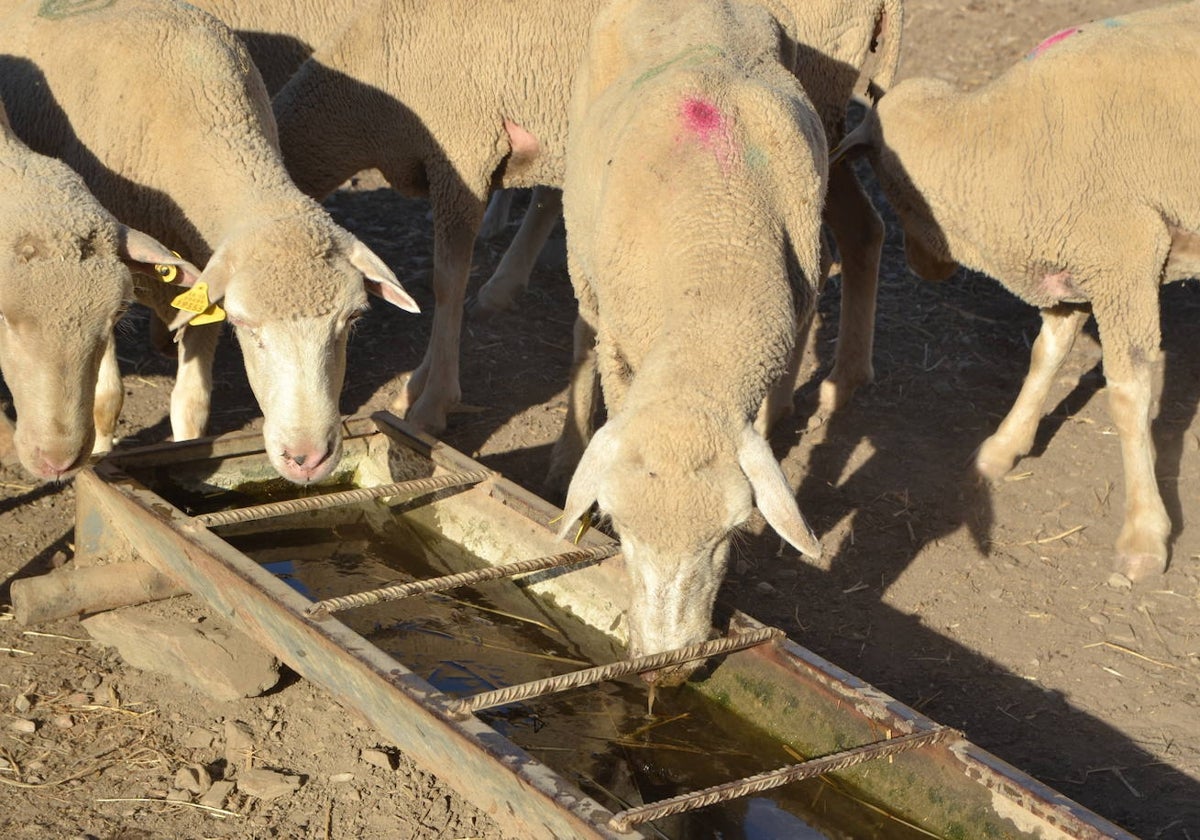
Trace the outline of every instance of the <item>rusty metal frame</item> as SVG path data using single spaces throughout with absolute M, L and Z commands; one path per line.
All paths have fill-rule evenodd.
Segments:
M 161 445 L 119 455 L 78 476 L 77 550 L 81 556 L 141 557 L 169 576 L 304 677 L 326 688 L 342 703 L 361 713 L 382 735 L 486 812 L 511 835 L 523 838 L 635 838 L 642 833 L 612 828 L 612 812 L 477 718 L 456 718 L 457 699 L 446 695 L 333 617 L 315 619 L 307 614 L 312 603 L 209 530 L 130 477 L 124 468 L 177 462 L 189 459 L 240 457 L 261 452 L 261 437 L 245 433 L 186 443 Z M 961 737 L 896 758 L 930 764 L 948 779 L 965 778 L 1073 840 L 1137 840 L 1126 832 Z M 923 733 L 940 729 L 939 725 L 786 638 L 777 643 L 734 654 L 774 684 L 803 686 L 826 696 L 831 706 L 872 707 L 860 725 L 861 732 Z M 348 448 L 382 432 L 392 443 L 412 448 L 442 470 L 461 472 L 482 469 L 477 462 L 426 435 L 419 434 L 389 414 L 345 421 Z M 484 485 L 491 496 L 539 526 L 546 526 L 561 511 L 501 477 L 493 476 Z M 768 629 L 748 615 L 736 613 L 730 632 L 750 632 Z M 604 546 L 612 541 L 592 530 L 581 545 Z M 620 575 L 619 567 L 604 561 L 598 564 L 601 575 Z

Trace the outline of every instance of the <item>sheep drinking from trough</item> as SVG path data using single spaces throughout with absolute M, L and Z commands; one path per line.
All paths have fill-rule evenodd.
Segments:
M 433 213 L 435 310 L 427 352 L 392 408 L 416 425 L 434 433 L 444 429 L 448 412 L 460 401 L 459 350 L 464 300 L 475 238 L 492 188 L 561 184 L 566 142 L 566 115 L 571 83 L 591 22 L 605 0 L 529 0 L 518 7 L 501 0 L 381 0 L 320 46 L 273 99 L 285 162 L 296 183 L 309 194 L 321 199 L 357 171 L 375 167 L 399 192 L 429 197 Z
M 492 187 L 546 186 L 535 190 L 534 209 L 487 286 L 509 301 L 521 287 L 559 212 L 566 125 L 568 91 L 593 18 L 604 0 L 564 3 L 539 0 L 523 4 L 518 16 L 506 2 L 387 0 L 350 15 L 338 26 L 324 25 L 330 37 L 316 38 L 329 14 L 301 0 L 238 4 L 230 0 L 202 0 L 200 5 L 222 15 L 256 46 L 256 58 L 277 78 L 289 57 L 288 44 L 318 41 L 316 50 L 273 100 L 285 161 L 294 179 L 308 193 L 321 199 L 358 170 L 377 167 L 396 190 L 431 198 L 434 224 L 434 324 L 426 354 L 392 408 L 420 427 L 438 433 L 461 396 L 459 354 L 462 313 L 473 245 Z M 898 65 L 902 11 L 900 0 L 769 1 L 784 20 L 789 38 L 806 42 L 797 69 L 834 138 L 840 137 L 846 105 L 867 74 L 875 87 L 887 87 Z M 870 380 L 874 292 L 883 228 L 853 175 L 840 172 L 831 190 L 828 218 L 842 256 L 846 291 L 837 363 L 822 390 L 822 406 L 843 404 L 856 386 Z M 458 58 L 463 47 L 474 57 L 470 63 Z
M 40 479 L 60 480 L 84 464 L 90 453 L 109 451 L 123 399 L 112 329 L 133 294 L 130 264 L 152 271 L 155 265 L 171 265 L 193 280 L 200 272 L 151 237 L 119 223 L 89 192 L 80 176 L 60 161 L 33 152 L 12 133 L 4 107 L 0 105 L 0 250 L 0 366 L 13 396 L 18 419 L 14 430 L 5 418 L 0 451 L 12 444 L 25 469 Z
M 847 108 L 853 100 L 879 94 L 891 85 L 899 65 L 903 16 L 902 0 L 758 0 L 772 11 L 797 49 L 796 74 L 821 118 L 830 144 L 844 137 Z M 820 388 L 819 411 L 824 416 L 848 402 L 856 388 L 874 379 L 872 356 L 876 291 L 884 228 L 857 178 L 847 166 L 831 171 L 823 218 L 836 244 L 841 263 L 842 293 L 836 357 L 833 367 Z M 541 186 L 533 191 L 529 209 L 499 266 L 471 303 L 475 312 L 490 315 L 510 308 L 526 287 L 537 256 L 553 228 L 561 208 L 561 191 Z
M 339 403 L 349 325 L 366 308 L 368 290 L 411 312 L 418 308 L 384 263 L 293 184 L 282 164 L 274 121 L 262 80 L 235 34 L 209 14 L 174 0 L 116 0 L 107 4 L 63 5 L 24 0 L 8 6 L 0 17 L 0 89 L 21 138 L 36 151 L 62 158 L 81 174 L 93 194 L 117 217 L 149 233 L 204 268 L 199 281 L 210 304 L 220 299 L 240 342 L 248 377 L 264 415 L 263 435 L 272 464 L 284 477 L 297 482 L 317 481 L 329 474 L 341 456 Z M 222 324 L 187 325 L 179 339 L 179 367 L 171 402 L 171 426 L 177 440 L 200 436 L 208 419 L 213 359 Z M 136 285 L 139 298 L 177 325 L 192 319 L 170 307 L 178 291 L 154 278 Z
M 821 551 L 755 418 L 773 389 L 792 396 L 804 329 L 810 323 L 819 281 L 821 208 L 826 187 L 826 141 L 819 119 L 794 76 L 777 23 L 761 6 L 708 0 L 616 0 L 598 17 L 573 95 L 564 196 L 570 272 L 579 303 L 570 415 L 554 458 L 572 458 L 587 438 L 597 370 L 610 419 L 587 443 L 566 495 L 564 535 L 595 502 L 617 530 L 632 586 L 628 628 L 631 654 L 648 654 L 703 641 L 711 631 L 714 600 L 725 571 L 731 532 L 747 520 L 755 502 L 771 526 L 800 552 L 815 558 Z M 668 684 L 685 679 L 692 665 L 645 676 L 651 683 Z
M 944 279 L 960 264 L 993 277 L 1025 301 L 1041 308 L 1042 323 L 1028 374 L 1012 409 L 978 452 L 974 467 L 983 478 L 998 479 L 1030 450 L 1051 384 L 1091 311 L 1099 327 L 1110 411 L 1119 436 L 1125 476 L 1124 522 L 1116 543 L 1116 569 L 1135 581 L 1165 570 L 1171 524 L 1157 487 L 1151 434 L 1153 368 L 1160 354 L 1159 289 L 1163 283 L 1200 275 L 1200 195 L 1187 162 L 1200 160 L 1200 138 L 1193 125 L 1200 85 L 1200 2 L 1171 5 L 1078 26 L 1055 35 L 991 83 L 965 94 L 933 79 L 907 79 L 881 98 L 876 110 L 845 140 L 839 153 L 866 149 L 903 227 L 907 258 L 914 272 L 929 279 Z

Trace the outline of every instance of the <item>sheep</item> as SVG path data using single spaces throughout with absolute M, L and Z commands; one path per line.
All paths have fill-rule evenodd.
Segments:
M 276 128 L 262 80 L 235 34 L 210 15 L 176 0 L 120 0 L 104 4 L 68 5 L 23 0 L 8 7 L 0 20 L 0 91 L 23 140 L 35 150 L 62 158 L 81 174 L 91 191 L 115 215 L 167 244 L 205 268 L 193 292 L 209 304 L 221 300 L 240 343 L 250 384 L 264 413 L 263 435 L 270 461 L 283 476 L 299 484 L 322 480 L 340 459 L 341 432 L 338 408 L 349 325 L 365 309 L 368 290 L 407 311 L 419 311 L 388 267 L 356 238 L 333 223 L 319 204 L 303 194 L 288 177 L 279 152 Z M 179 366 L 169 413 L 176 440 L 202 435 L 209 411 L 212 363 L 221 324 L 188 325 L 179 338 Z M 172 310 L 173 288 L 154 279 L 137 285 L 139 298 L 175 327 L 188 323 L 193 313 Z M 219 318 L 222 312 L 211 308 L 207 318 Z
M 762 6 L 719 0 L 614 0 L 597 19 L 573 95 L 564 188 L 569 270 L 580 306 L 571 405 L 580 407 L 562 435 L 567 449 L 585 437 L 597 370 L 609 418 L 588 442 L 570 483 L 563 515 L 564 537 L 595 503 L 617 531 L 632 585 L 627 627 L 631 654 L 649 654 L 702 641 L 711 632 L 713 603 L 725 569 L 731 532 L 748 519 L 755 501 L 769 524 L 802 554 L 818 558 L 821 545 L 801 515 L 786 479 L 755 419 L 761 407 L 780 384 L 790 399 L 804 330 L 812 317 L 821 270 L 819 225 L 826 187 L 827 145 L 819 118 L 796 79 L 777 23 Z M 685 679 L 693 665 L 645 675 L 651 684 L 668 685 Z
M 559 208 L 568 95 L 590 22 L 605 0 L 525 3 L 514 17 L 511 4 L 494 0 L 424 3 L 417 0 L 384 0 L 350 19 L 321 44 L 273 100 L 285 161 L 298 186 L 320 200 L 360 169 L 376 168 L 402 193 L 430 196 L 434 221 L 434 325 L 425 356 L 391 407 L 416 425 L 435 434 L 445 429 L 448 412 L 461 400 L 458 360 L 463 306 L 473 247 L 492 187 L 536 186 L 533 215 L 525 222 L 494 276 L 514 277 L 523 286 L 538 250 L 555 225 Z M 824 0 L 818 5 L 797 3 L 798 17 L 812 17 L 793 37 L 812 38 L 810 28 L 818 31 L 827 56 L 805 55 L 824 66 L 803 71 L 843 113 L 851 88 L 878 42 L 878 83 L 889 83 L 898 60 L 901 0 L 873 0 L 869 7 L 840 0 Z M 822 403 L 844 402 L 855 385 L 870 379 L 870 340 L 882 225 L 852 175 L 841 174 L 829 215 L 845 262 L 847 342 L 853 362 L 839 361 L 822 392 Z M 314 30 L 307 7 L 292 3 L 236 4 L 228 0 L 200 0 L 239 28 L 304 39 Z M 466 44 L 475 60 L 464 63 L 450 44 Z M 840 126 L 840 114 L 829 125 Z
M 877 97 L 891 85 L 899 65 L 903 16 L 902 0 L 758 0 L 774 13 L 798 49 L 796 74 L 821 117 L 829 141 L 834 144 L 844 136 L 847 107 L 854 98 Z M 832 170 L 824 216 L 841 258 L 842 294 L 836 361 L 820 389 L 817 415 L 826 416 L 847 403 L 858 386 L 874 381 L 872 353 L 875 302 L 884 225 L 849 167 Z M 474 312 L 487 316 L 508 309 L 527 286 L 535 260 L 561 212 L 561 193 L 540 187 L 534 191 L 530 209 L 492 277 L 480 288 L 471 305 Z
M 4 106 L 0 104 L 0 257 L 0 365 L 13 396 L 17 417 L 16 427 L 5 416 L 0 431 L 0 454 L 13 447 L 26 470 L 39 479 L 62 480 L 83 465 L 91 453 L 109 451 L 123 399 L 112 328 L 133 293 L 130 264 L 151 272 L 156 265 L 173 266 L 193 281 L 200 272 L 150 236 L 119 223 L 88 191 L 81 177 L 60 161 L 32 152 L 12 131 Z
M 844 142 L 835 157 L 866 150 L 903 228 L 907 261 L 916 275 L 941 280 L 961 265 L 998 279 L 1008 290 L 1041 310 L 1042 326 L 1032 351 L 1031 367 L 1012 409 L 976 454 L 974 466 L 981 477 L 996 481 L 1030 450 L 1051 384 L 1090 312 L 1099 326 L 1110 411 L 1119 435 L 1125 474 L 1125 518 L 1115 545 L 1115 569 L 1135 581 L 1166 571 L 1171 524 L 1156 485 L 1151 435 L 1152 375 L 1160 345 L 1159 284 L 1200 274 L 1200 192 L 1186 176 L 1188 161 L 1200 160 L 1200 142 L 1192 124 L 1200 78 L 1200 4 L 1191 1 L 1089 23 L 1056 34 L 993 81 L 965 94 L 933 79 L 908 79 L 895 86 Z
M 436 433 L 445 428 L 447 413 L 461 398 L 458 358 L 462 315 L 473 245 L 492 187 L 523 187 L 561 183 L 565 152 L 566 114 L 570 85 L 592 19 L 605 0 L 579 0 L 569 3 L 539 0 L 522 4 L 517 15 L 512 4 L 501 0 L 445 0 L 436 4 L 414 0 L 385 0 L 358 14 L 334 37 L 322 44 L 272 100 L 285 162 L 298 186 L 320 200 L 357 171 L 375 167 L 399 192 L 430 197 L 434 219 L 434 327 L 424 358 L 392 406 L 418 427 Z M 472 60 L 461 60 L 465 49 Z
M 243 0 L 197 0 L 191 4 L 210 13 L 235 30 L 244 43 L 262 77 L 269 95 L 274 96 L 321 43 L 334 36 L 363 4 L 357 0 L 276 0 L 248 3 Z

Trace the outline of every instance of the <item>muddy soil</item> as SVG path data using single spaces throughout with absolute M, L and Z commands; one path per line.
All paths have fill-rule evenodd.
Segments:
M 805 432 L 814 387 L 830 360 L 839 299 L 836 277 L 820 304 L 824 325 L 795 412 L 771 437 L 805 513 L 823 540 L 827 562 L 814 567 L 757 530 L 742 540 L 721 599 L 785 630 L 796 640 L 1139 836 L 1171 840 L 1200 837 L 1200 538 L 1190 514 L 1200 509 L 1200 427 L 1195 416 L 1200 394 L 1200 287 L 1192 281 L 1163 289 L 1164 386 L 1154 431 L 1161 488 L 1175 527 L 1170 568 L 1163 577 L 1128 588 L 1110 577 L 1111 549 L 1122 518 L 1122 470 L 1094 337 L 1082 342 L 1063 371 L 1033 453 L 997 486 L 979 485 L 967 469 L 973 452 L 1009 408 L 1026 368 L 1038 315 L 989 279 L 963 272 L 941 285 L 924 284 L 907 273 L 894 226 L 884 256 L 873 385 L 863 389 L 849 409 L 814 431 Z M 425 838 L 500 838 L 496 825 L 426 769 L 415 766 L 311 684 L 289 675 L 265 697 L 217 702 L 177 682 L 130 668 L 71 619 L 31 630 L 0 614 L 0 835 L 13 838 Z M 527 487 L 539 488 L 563 415 L 574 305 L 564 266 L 550 254 L 512 315 L 466 325 L 463 344 L 464 411 L 454 415 L 444 439 Z M 909 0 L 902 76 L 938 75 L 966 88 L 985 82 L 1050 34 L 1072 23 L 1149 5 L 1135 0 Z M 71 561 L 73 549 L 73 485 L 38 486 L 14 467 L 0 471 L 0 602 L 8 601 L 8 582 Z M 386 259 L 429 313 L 432 308 L 428 206 L 399 198 L 368 177 L 328 199 L 329 211 Z M 422 354 L 431 320 L 377 307 L 353 335 L 342 410 L 353 414 L 387 407 Z M 123 448 L 165 440 L 173 363 L 148 349 L 145 314 L 134 311 L 120 332 L 127 401 L 120 431 Z M 241 723 L 253 748 L 231 759 L 300 777 L 300 789 L 267 801 L 235 794 L 220 814 L 166 800 L 181 769 L 200 764 L 219 775 L 226 760 L 226 723 Z M 232 338 L 221 350 L 212 433 L 256 427 L 256 409 Z M 476 249 L 472 288 L 491 275 L 512 229 Z M 199 619 L 202 611 L 184 602 L 147 608 Z

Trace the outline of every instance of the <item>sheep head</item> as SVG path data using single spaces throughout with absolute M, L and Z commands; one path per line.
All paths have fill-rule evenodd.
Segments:
M 85 463 L 95 442 L 93 412 L 99 368 L 115 324 L 133 293 L 130 265 L 149 272 L 154 264 L 187 264 L 153 238 L 120 225 L 89 198 L 79 182 L 78 189 L 67 190 L 62 206 L 47 200 L 48 190 L 42 189 L 36 213 L 31 206 L 0 225 L 0 352 L 0 364 L 12 394 L 18 419 L 12 441 L 24 468 L 41 480 L 63 480 Z M 30 227 L 30 220 L 44 220 L 52 216 L 56 227 Z
M 339 402 L 345 371 L 347 339 L 353 322 L 368 310 L 368 292 L 410 312 L 420 310 L 383 261 L 358 240 L 319 212 L 302 212 L 247 226 L 222 244 L 209 261 L 199 279 L 207 284 L 210 301 L 221 300 L 240 344 L 248 379 L 264 416 L 263 435 L 270 462 L 282 476 L 298 484 L 326 479 L 340 460 L 342 441 Z M 185 312 L 171 327 L 181 327 L 191 315 Z
M 619 536 L 631 587 L 628 621 L 630 655 L 645 655 L 702 642 L 711 634 L 713 606 L 726 569 L 731 533 L 748 519 L 756 500 L 768 523 L 799 551 L 814 558 L 820 555 L 820 545 L 798 510 L 792 492 L 766 441 L 748 423 L 731 433 L 705 414 L 674 415 L 666 422 L 619 416 L 595 433 L 570 483 L 564 517 L 564 537 L 594 502 L 610 519 Z M 643 675 L 647 682 L 668 685 L 681 683 L 699 666 L 698 662 Z

